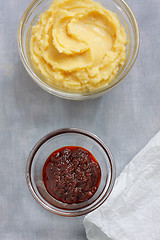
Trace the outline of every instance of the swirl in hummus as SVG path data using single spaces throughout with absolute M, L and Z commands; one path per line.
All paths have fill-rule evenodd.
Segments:
M 33 63 L 45 78 L 47 83 L 52 86 L 56 86 L 61 89 L 64 89 L 71 92 L 85 92 L 92 91 L 105 86 L 114 79 L 115 76 L 120 67 L 124 64 L 126 53 L 127 38 L 124 27 L 122 25 L 116 14 L 104 8 L 97 2 L 90 0 L 54 0 L 50 6 L 45 12 L 41 14 L 37 23 L 32 29 L 30 43 L 30 52 Z

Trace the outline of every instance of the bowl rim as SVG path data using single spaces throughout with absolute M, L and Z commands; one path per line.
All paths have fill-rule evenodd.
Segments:
M 33 197 L 42 207 L 51 212 L 58 215 L 68 217 L 72 217 L 81 216 L 86 214 L 96 209 L 104 203 L 104 202 L 109 196 L 112 191 L 115 182 L 116 176 L 116 168 L 114 159 L 112 154 L 110 150 L 102 140 L 94 134 L 88 131 L 83 129 L 73 128 L 62 128 L 51 132 L 47 134 L 38 141 L 33 148 L 30 153 L 27 160 L 26 168 L 25 172 L 27 185 L 30 192 Z M 75 212 L 73 211 L 75 210 L 66 210 L 55 207 L 52 204 L 52 207 L 48 206 L 42 199 L 37 194 L 34 188 L 33 183 L 31 178 L 31 174 L 32 164 L 34 160 L 34 157 L 39 149 L 41 148 L 41 146 L 49 140 L 59 135 L 62 135 L 67 133 L 71 133 L 80 134 L 88 137 L 97 142 L 104 151 L 107 156 L 109 163 L 110 161 L 111 171 L 111 176 L 110 180 L 109 185 L 103 197 L 94 205 L 88 208 L 83 210 L 83 208 L 79 209 Z M 99 198 L 102 195 L 100 194 Z
M 111 0 L 115 3 L 123 10 L 127 11 L 127 18 L 129 15 L 130 19 L 129 20 L 135 32 L 135 39 L 136 43 L 134 47 L 134 53 L 127 69 L 118 80 L 114 82 L 114 81 L 110 82 L 109 85 L 108 85 L 104 87 L 90 92 L 85 93 L 74 93 L 61 90 L 55 87 L 55 88 L 50 86 L 38 77 L 36 73 L 34 71 L 28 64 L 23 50 L 22 37 L 22 30 L 25 20 L 30 17 L 30 11 L 38 2 L 38 6 L 42 3 L 46 1 L 44 0 L 33 0 L 27 8 L 24 13 L 20 22 L 18 32 L 18 48 L 20 57 L 23 64 L 28 73 L 34 82 L 44 90 L 51 94 L 65 99 L 74 100 L 81 100 L 92 99 L 103 95 L 121 82 L 132 68 L 138 55 L 140 43 L 140 35 L 137 22 L 132 10 L 131 9 L 127 3 L 123 0 Z M 123 8 L 122 8 L 120 4 L 122 4 Z

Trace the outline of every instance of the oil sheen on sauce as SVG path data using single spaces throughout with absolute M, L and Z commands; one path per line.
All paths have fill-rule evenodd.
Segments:
M 43 170 L 43 178 L 44 184 L 46 188 L 50 195 L 51 195 L 56 199 L 64 203 L 72 204 L 75 203 L 80 203 L 86 201 L 92 197 L 97 190 L 100 183 L 101 176 L 101 172 L 100 167 L 97 161 L 93 155 L 87 150 L 81 147 L 73 146 L 67 146 L 59 149 L 55 151 L 49 156 L 44 165 Z

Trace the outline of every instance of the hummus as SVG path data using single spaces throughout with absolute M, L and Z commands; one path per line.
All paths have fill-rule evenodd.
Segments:
M 54 0 L 50 6 L 45 12 L 41 14 L 37 23 L 32 29 L 30 43 L 30 50 L 31 58 L 34 64 L 44 77 L 46 82 L 50 85 L 72 92 L 85 92 L 92 91 L 105 86 L 114 79 L 117 72 L 124 63 L 126 55 L 126 50 L 127 38 L 124 27 L 122 25 L 116 14 L 104 8 L 97 2 L 90 0 Z

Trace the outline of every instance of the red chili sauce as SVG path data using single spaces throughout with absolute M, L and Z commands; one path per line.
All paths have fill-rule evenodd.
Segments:
M 43 178 L 44 184 L 47 190 L 53 197 L 62 202 L 70 204 L 74 203 L 78 203 L 86 201 L 93 196 L 98 188 L 100 182 L 101 176 L 101 172 L 100 167 L 97 161 L 93 155 L 87 150 L 83 148 L 75 146 L 66 146 L 68 147 L 63 147 L 55 151 L 49 156 L 44 165 L 43 170 Z

